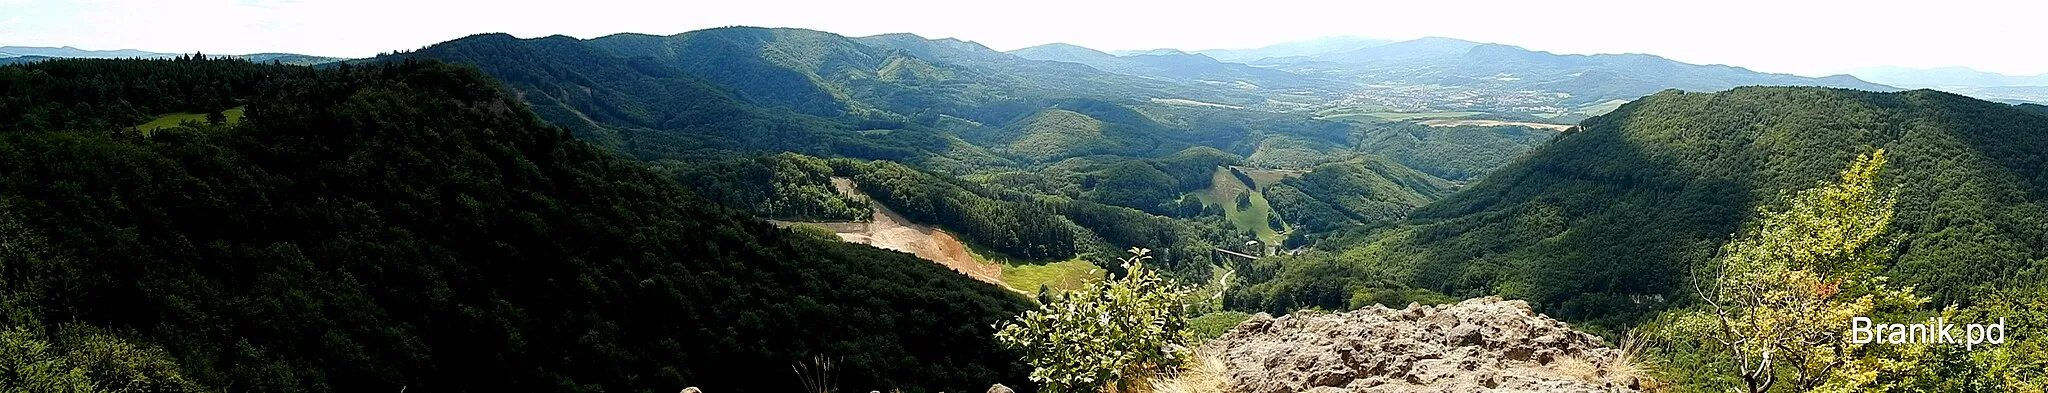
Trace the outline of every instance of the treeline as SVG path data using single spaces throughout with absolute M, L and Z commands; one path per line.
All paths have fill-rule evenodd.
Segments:
M 842 171 L 853 174 L 852 178 L 866 194 L 915 221 L 935 225 L 956 231 L 976 244 L 1009 257 L 1031 260 L 1058 260 L 1072 257 L 1076 253 L 1074 232 L 1070 224 L 1050 206 L 1029 200 L 1021 195 L 1012 195 L 1006 200 L 999 196 L 978 194 L 973 184 L 920 171 L 897 163 L 882 161 L 869 162 L 837 161 Z
M 1134 209 L 1060 197 L 994 190 L 960 179 L 921 171 L 898 163 L 882 161 L 866 162 L 835 158 L 829 162 L 842 175 L 850 176 L 868 196 L 917 222 L 931 224 L 953 231 L 973 244 L 1006 257 L 1030 261 L 1056 261 L 1085 256 L 1092 260 L 1108 260 L 1131 247 L 1150 248 L 1160 252 L 1158 259 L 1170 272 L 1194 278 L 1207 277 L 1207 268 L 1213 261 L 1208 249 L 1225 235 L 1195 224 Z
M 196 58 L 183 61 L 60 60 L 0 68 L 5 102 L 19 103 L 0 124 L 81 114 L 64 108 L 150 101 L 139 89 L 116 95 L 50 94 L 88 86 L 215 82 L 189 73 L 220 76 L 231 85 L 269 77 L 231 99 L 247 107 L 247 120 L 232 126 L 174 127 L 139 136 L 119 114 L 67 123 L 79 128 L 0 130 L 0 277 L 0 386 L 49 386 L 87 382 L 107 390 L 333 392 L 378 391 L 654 392 L 697 386 L 720 392 L 792 391 L 791 365 L 817 357 L 837 360 L 844 389 L 957 391 L 999 382 L 1019 386 L 1026 371 L 990 341 L 994 323 L 1026 308 L 1023 299 L 905 254 L 795 235 L 689 194 L 669 177 L 571 138 L 568 131 L 548 125 L 473 69 L 428 62 L 311 71 Z M 189 110 L 166 104 L 148 110 Z
M 723 160 L 704 164 L 687 164 L 673 160 L 655 161 L 655 165 L 673 172 L 684 187 L 718 204 L 743 210 L 762 218 L 808 221 L 868 221 L 873 213 L 867 200 L 838 193 L 831 179 L 835 172 L 830 163 L 823 159 L 790 153 Z
M 1055 174 L 1061 178 L 1074 179 L 1078 192 L 1065 194 L 1070 197 L 1111 205 L 1133 208 L 1156 215 L 1188 217 L 1180 203 L 1183 194 L 1211 187 L 1211 179 L 1217 168 L 1241 164 L 1242 158 L 1213 148 L 1205 147 L 1194 147 L 1161 158 L 1109 160 L 1103 163 L 1069 168 L 1077 172 Z
M 190 55 L 149 63 L 104 59 L 85 59 L 43 62 L 0 75 L 0 119 L 9 119 L 0 125 L 0 131 L 44 131 L 78 129 L 101 130 L 136 126 L 164 113 L 214 113 L 240 105 L 263 85 L 305 78 L 311 71 L 302 67 L 250 64 L 243 60 Z

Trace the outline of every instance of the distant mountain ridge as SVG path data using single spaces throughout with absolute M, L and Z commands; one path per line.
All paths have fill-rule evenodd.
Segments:
M 1966 67 L 1912 68 L 1909 67 L 1874 67 L 1849 72 L 1865 80 L 1910 88 L 1956 86 L 1985 87 L 2035 86 L 2048 86 L 2048 73 L 2036 75 L 2009 75 L 2000 73 L 1981 71 Z
M 1079 63 L 1107 71 L 1162 78 L 1166 73 L 1137 64 L 1146 58 L 1199 56 L 1230 65 L 1245 64 L 1255 69 L 1293 74 L 1289 79 L 1270 74 L 1253 74 L 1240 68 L 1228 74 L 1212 72 L 1203 75 L 1232 75 L 1248 81 L 1323 81 L 1324 91 L 1336 91 L 1345 98 L 1334 107 L 1367 107 L 1390 112 L 1455 112 L 1470 111 L 1541 116 L 1566 122 L 1599 113 L 1615 105 L 1666 89 L 1718 91 L 1741 86 L 1764 85 L 1833 87 L 1875 91 L 1898 91 L 1896 87 L 1865 81 L 1850 75 L 1836 75 L 1818 78 L 1759 72 L 1736 66 L 1688 64 L 1649 54 L 1608 54 L 1576 55 L 1534 51 L 1515 46 L 1442 37 L 1427 37 L 1397 42 L 1357 37 L 1334 37 L 1248 49 L 1190 51 L 1168 48 L 1139 51 L 1104 52 L 1067 44 L 1050 44 L 1016 50 L 1011 53 L 1033 59 Z M 1208 66 L 1212 69 L 1226 69 L 1230 66 Z
M 1374 83 L 1400 83 L 1463 86 L 1511 91 L 1554 91 L 1571 95 L 1561 102 L 1568 105 L 1584 105 L 1613 100 L 1629 100 L 1667 89 L 1718 91 L 1740 86 L 1763 85 L 1837 87 L 1876 91 L 1898 91 L 1895 87 L 1867 82 L 1845 74 L 1819 78 L 1757 72 L 1737 66 L 1688 64 L 1649 54 L 1566 55 L 1525 49 L 1517 46 L 1473 42 L 1449 38 L 1431 37 L 1326 55 L 1262 60 L 1259 65 L 1314 75 L 1348 76 Z
M 1990 100 L 2011 103 L 2048 103 L 2048 73 L 2037 75 L 2011 75 L 1981 71 L 1965 67 L 1945 67 L 1924 69 L 1900 67 L 1875 67 L 1850 72 L 1868 80 L 1909 88 L 1930 88 Z
M 1390 44 L 1396 41 L 1352 36 L 1318 38 L 1304 41 L 1287 42 L 1249 49 L 1215 49 L 1194 51 L 1220 60 L 1238 62 L 1252 62 L 1263 59 L 1302 56 L 1311 56 L 1328 53 L 1356 50 Z
M 153 52 L 131 49 L 105 50 L 93 50 L 81 49 L 69 46 L 54 47 L 0 46 L 0 65 L 30 62 L 56 58 L 137 59 L 161 59 L 189 55 L 186 53 L 171 53 Z M 258 53 L 243 55 L 226 55 L 260 63 L 276 62 L 291 65 L 310 65 L 345 60 L 341 58 L 287 53 Z
M 5 46 L 0 48 L 0 57 L 37 56 L 57 58 L 157 58 L 175 57 L 180 54 L 142 51 L 133 49 L 103 50 L 91 50 L 81 49 L 69 46 L 51 47 Z
M 1218 60 L 1241 63 L 1254 63 L 1262 59 L 1292 57 L 1311 56 L 1350 51 L 1394 43 L 1395 41 L 1382 39 L 1354 36 L 1331 36 L 1299 41 L 1284 42 L 1253 48 L 1225 49 L 1185 50 L 1165 48 L 1145 50 L 1122 50 L 1108 52 L 1116 56 L 1177 54 L 1202 54 Z
M 1350 83 L 1238 63 L 1222 61 L 1205 54 L 1174 51 L 1160 51 L 1121 55 L 1116 55 L 1070 44 L 1054 43 L 1014 50 L 1007 53 L 1026 59 L 1084 64 L 1103 71 L 1144 77 L 1222 85 L 1239 89 L 1256 90 L 1261 89 L 1330 94 L 1347 90 Z
M 1156 157 L 1200 144 L 1223 148 L 1246 136 L 1252 125 L 1225 125 L 1276 114 L 1252 111 L 1193 124 L 1166 124 L 1125 107 L 1164 99 L 1215 105 L 1177 110 L 1199 112 L 1260 103 L 1265 99 L 1234 87 L 1107 72 L 1083 64 L 1033 60 L 993 50 L 969 41 L 924 38 L 906 33 L 852 38 L 814 30 L 737 27 L 695 31 L 669 36 L 621 34 L 584 40 L 563 36 L 523 39 L 501 34 L 476 35 L 370 61 L 428 57 L 475 65 L 522 91 L 543 117 L 645 158 L 670 157 L 692 150 L 786 151 L 915 162 L 928 158 L 976 166 L 1057 159 L 1080 152 L 1064 139 L 1051 145 L 1013 146 L 1042 140 L 1022 138 L 1012 130 L 1034 130 L 1025 123 L 1057 109 L 1081 116 L 1059 117 L 1105 122 L 1107 143 L 1087 146 L 1086 152 Z M 1325 122 L 1299 126 L 1283 121 L 1262 121 L 1275 134 L 1320 133 L 1341 123 Z M 1251 68 L 1197 57 L 1190 62 L 1229 68 Z M 1140 65 L 1172 69 L 1166 64 L 1136 62 Z M 1336 144 L 1341 138 L 1315 136 Z M 855 132 L 882 128 L 892 132 Z

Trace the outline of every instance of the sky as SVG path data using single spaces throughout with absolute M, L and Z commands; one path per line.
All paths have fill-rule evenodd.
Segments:
M 765 0 L 671 1 L 583 0 L 565 1 L 301 0 L 0 0 L 0 46 L 72 46 L 81 48 L 234 54 L 284 52 L 343 57 L 365 57 L 391 51 L 410 50 L 476 33 L 503 32 L 526 38 L 560 34 L 586 39 L 621 32 L 667 34 L 732 25 L 811 28 L 852 36 L 907 32 L 931 38 L 951 37 L 978 42 L 1001 51 L 1059 41 L 1103 50 L 1244 48 L 1328 36 L 1362 36 L 1389 40 L 1439 36 L 1506 44 L 1559 53 L 1650 53 L 1690 63 L 1737 65 L 1761 71 L 1817 76 L 1876 66 L 1930 67 L 1959 66 L 2016 75 L 2048 74 L 2047 2 L 1966 0 L 1931 2 L 1760 0 L 1508 1 L 1415 0 L 1399 1 L 1191 1 L 1037 0 L 1008 2 L 907 0 L 772 1 Z

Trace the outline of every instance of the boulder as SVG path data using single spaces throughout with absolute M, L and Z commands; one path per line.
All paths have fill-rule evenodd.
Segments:
M 1638 383 L 1625 367 L 1614 367 L 1627 358 L 1618 350 L 1606 346 L 1599 337 L 1571 329 L 1567 324 L 1534 312 L 1526 302 L 1489 297 L 1468 300 L 1452 305 L 1424 306 L 1413 304 L 1398 310 L 1377 305 L 1345 313 L 1300 313 L 1276 318 L 1260 313 L 1204 346 L 1201 351 L 1222 358 L 1231 392 L 1256 393 L 1442 392 L 1447 391 L 1539 392 L 1634 392 Z

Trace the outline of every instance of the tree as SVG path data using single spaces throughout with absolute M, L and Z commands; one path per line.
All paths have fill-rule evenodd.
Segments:
M 1194 339 L 1185 308 L 1195 299 L 1196 289 L 1171 283 L 1143 265 L 1150 250 L 1132 248 L 1132 257 L 1122 260 L 1127 273 L 1123 278 L 1092 283 L 1080 289 L 1052 296 L 1035 310 L 1028 311 L 1002 326 L 995 336 L 1002 344 L 1024 351 L 1026 363 L 1034 367 L 1030 377 L 1049 393 L 1088 392 L 1110 388 L 1120 392 L 1129 391 L 1148 377 L 1177 370 L 1189 358 Z
M 227 119 L 222 111 L 215 111 L 213 112 L 209 112 L 206 116 L 207 124 L 218 126 L 226 123 Z
M 1886 162 L 1883 149 L 1856 159 L 1837 181 L 1795 193 L 1783 210 L 1758 209 L 1757 224 L 1722 247 L 1719 259 L 1695 278 L 1695 288 L 1705 306 L 1681 317 L 1679 327 L 1734 364 L 1748 392 L 1766 392 L 1786 377 L 1799 392 L 1860 387 L 1875 378 L 1871 362 L 1859 362 L 1850 343 L 1840 335 L 1853 317 L 1867 315 L 1881 306 L 1917 306 L 1926 300 L 1912 296 L 1911 289 L 1885 286 L 1886 277 L 1874 275 L 1892 248 L 1880 241 L 1892 221 L 1895 192 L 1877 189 L 1875 182 Z

